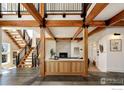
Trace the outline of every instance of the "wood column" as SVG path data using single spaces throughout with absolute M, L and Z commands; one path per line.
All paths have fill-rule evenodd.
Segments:
M 89 28 L 85 27 L 83 29 L 83 76 L 86 76 L 87 78 L 88 74 L 88 29 Z
M 44 18 L 45 10 L 45 4 L 44 3 L 40 3 L 40 11 L 39 11 L 41 16 L 43 17 L 41 18 Z
M 43 77 L 44 79 L 45 75 L 45 32 L 44 28 L 41 28 L 40 32 L 41 36 L 40 34 L 41 38 L 40 49 L 40 69 L 41 77 Z

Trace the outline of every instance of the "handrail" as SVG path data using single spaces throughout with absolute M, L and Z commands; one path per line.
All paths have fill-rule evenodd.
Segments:
M 39 60 L 38 56 L 39 58 L 40 48 L 40 42 L 41 41 L 37 40 L 35 49 L 34 50 L 32 54 L 32 67 L 36 67 L 39 66 Z
M 26 43 L 29 43 L 31 38 L 30 37 L 25 29 L 24 31 L 23 29 L 23 38 L 25 39 Z
M 30 50 L 32 43 L 32 38 L 29 43 L 19 52 L 16 58 L 16 66 L 18 66 L 20 62 L 24 57 L 29 50 Z

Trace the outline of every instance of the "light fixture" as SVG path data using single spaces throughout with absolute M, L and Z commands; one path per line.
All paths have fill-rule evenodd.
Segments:
M 122 35 L 120 33 L 114 33 L 114 36 Z

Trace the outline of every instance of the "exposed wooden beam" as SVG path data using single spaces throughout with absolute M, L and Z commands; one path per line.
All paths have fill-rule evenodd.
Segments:
M 16 27 L 39 27 L 39 25 L 37 21 L 33 20 L 22 20 L 24 21 L 20 20 L 7 20 L 9 21 L 4 20 L 0 20 L 0 26 L 11 27 L 11 26 Z M 83 23 L 81 20 L 47 20 L 46 23 L 47 27 L 81 27 Z M 103 21 L 96 20 L 91 22 L 88 24 L 92 27 L 108 27 L 106 26 L 104 21 Z M 112 26 L 120 26 L 118 25 L 123 26 L 123 21 L 122 19 L 121 24 L 117 24 L 117 23 Z
M 92 21 L 93 21 L 93 20 L 105 7 L 109 4 L 107 3 L 96 3 L 96 4 L 89 14 L 88 15 L 86 19 L 86 22 L 89 23 Z
M 92 36 L 92 35 L 101 31 L 106 28 L 104 27 L 98 27 L 92 31 L 88 33 L 88 36 Z
M 97 27 L 95 26 L 100 27 L 105 27 L 106 25 L 107 24 L 103 21 L 95 20 L 96 21 L 92 21 L 88 24 L 86 22 L 86 25 L 88 25 L 91 27 Z
M 49 27 L 71 27 L 78 26 L 76 27 L 80 26 L 78 27 L 82 26 L 83 22 L 80 20 L 47 20 L 46 22 L 46 26 Z
M 79 27 L 77 31 L 75 33 L 72 39 L 73 40 L 75 40 L 76 37 L 77 39 L 77 37 L 82 31 L 82 27 Z
M 42 20 L 43 22 L 42 17 L 38 12 L 33 4 L 34 3 L 22 3 L 22 4 L 27 10 L 34 18 L 39 24 L 40 25 L 42 25 Z
M 51 38 L 55 40 L 55 36 L 54 35 L 47 26 L 46 31 L 51 37 Z
M 16 27 L 39 27 L 39 26 L 38 22 L 29 20 L 24 21 L 26 20 L 22 21 L 18 20 L 13 20 L 9 21 L 1 20 L 0 22 L 0 26 L 9 27 L 13 27 L 11 26 Z
M 123 19 L 124 19 L 124 10 L 121 11 L 121 12 L 114 16 L 110 19 L 106 21 L 109 26 L 115 25 L 117 23 Z
M 105 27 L 98 27 L 92 31 L 90 32 L 89 32 L 88 36 L 90 36 L 101 31 L 103 31 L 103 29 L 105 29 L 108 25 L 108 27 L 111 26 L 124 26 L 124 21 L 121 19 L 124 19 L 124 10 L 122 11 L 108 20 L 106 22 L 107 26 Z
M 58 41 L 62 40 L 60 41 L 71 41 L 73 39 L 71 38 L 62 37 L 60 38 L 61 37 L 56 37 L 57 42 Z M 75 38 L 75 40 L 80 41 L 78 40 L 82 40 L 82 38 Z M 54 40 L 51 38 L 44 38 L 47 40 Z
M 40 14 L 42 17 L 43 18 L 44 18 L 45 8 L 45 7 L 44 3 L 40 3 Z
M 114 26 L 124 26 L 124 20 L 121 20 L 115 24 L 112 25 Z
M 47 20 L 46 22 L 46 26 L 49 27 L 81 27 L 83 24 L 82 20 Z M 93 21 L 88 25 L 92 26 L 96 26 L 103 27 L 105 26 L 105 22 L 103 21 L 95 20 L 97 21 Z

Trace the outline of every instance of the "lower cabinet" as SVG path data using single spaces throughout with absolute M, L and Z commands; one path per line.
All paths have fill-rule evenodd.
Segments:
M 77 61 L 79 62 L 71 61 L 72 62 L 64 61 L 56 62 L 58 61 L 53 62 L 55 61 L 51 61 L 49 62 L 45 62 L 45 71 L 46 75 L 80 75 L 83 71 L 83 67 L 82 69 L 83 65 L 83 62 Z

